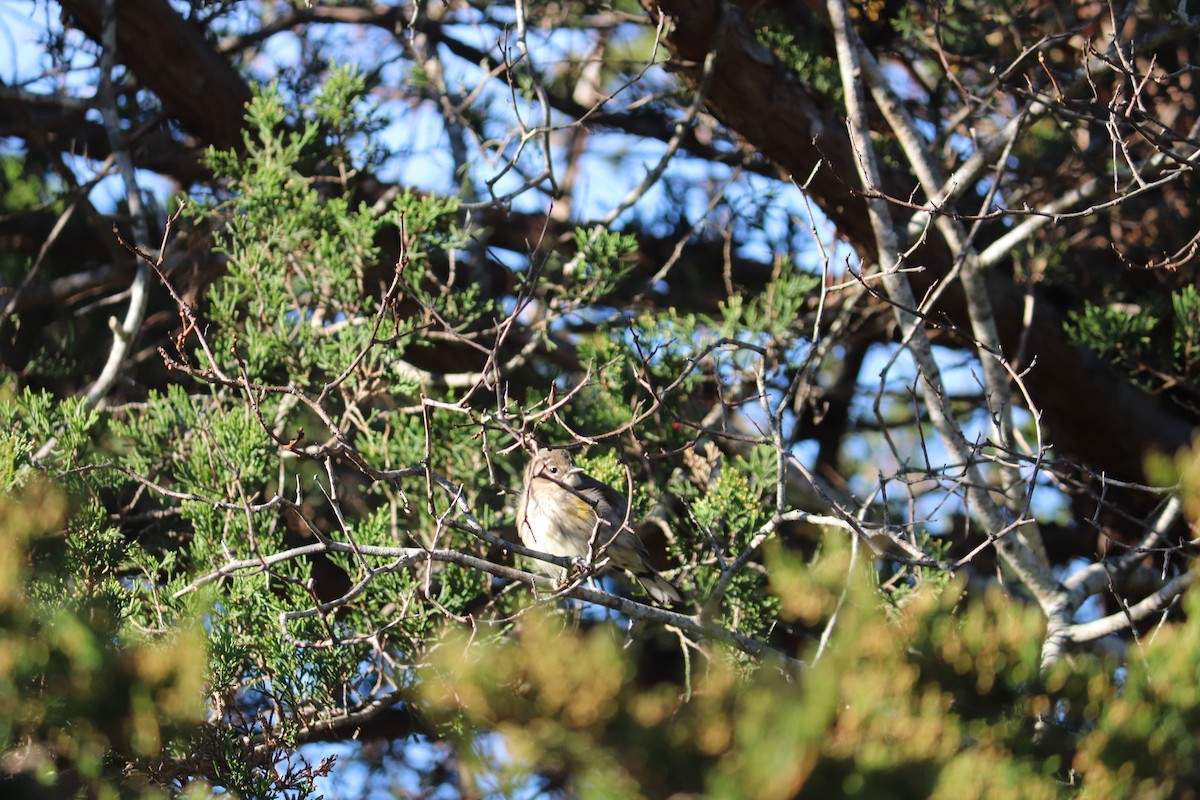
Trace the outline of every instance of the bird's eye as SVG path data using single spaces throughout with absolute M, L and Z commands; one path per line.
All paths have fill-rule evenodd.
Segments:
M 558 468 L 554 466 L 550 466 L 548 469 L 549 472 L 553 474 L 557 474 L 558 472 Z

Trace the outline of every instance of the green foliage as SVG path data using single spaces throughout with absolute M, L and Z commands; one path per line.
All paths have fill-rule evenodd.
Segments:
M 1126 304 L 1099 305 L 1088 302 L 1081 312 L 1069 312 L 1065 330 L 1072 341 L 1095 350 L 1144 388 L 1151 390 L 1170 388 L 1194 398 L 1200 391 L 1200 291 L 1189 285 L 1165 298 L 1149 297 L 1146 307 L 1132 307 Z
M 283 121 L 283 103 L 276 93 L 259 93 L 248 110 L 248 121 L 258 138 L 248 136 L 245 162 L 236 162 L 231 154 L 209 154 L 216 172 L 228 178 L 234 197 L 217 207 L 226 215 L 226 224 L 217 235 L 218 245 L 229 257 L 228 275 L 213 287 L 209 296 L 212 321 L 221 327 L 213 348 L 219 363 L 210 365 L 237 374 L 243 367 L 251 378 L 284 381 L 284 376 L 303 376 L 323 360 L 314 353 L 327 350 L 326 338 L 341 342 L 343 352 L 363 343 L 350 337 L 331 337 L 323 331 L 342 317 L 360 312 L 365 292 L 362 284 L 365 267 L 376 259 L 376 250 L 371 243 L 382 221 L 365 208 L 351 209 L 344 198 L 323 198 L 314 178 L 300 173 L 302 157 L 319 135 L 317 122 L 307 122 L 300 132 L 281 133 L 277 130 Z
M 418 654 L 448 615 L 464 614 L 490 588 L 487 574 L 455 565 L 379 561 L 350 553 L 293 555 L 265 568 L 263 560 L 312 543 L 318 534 L 365 547 L 458 547 L 482 557 L 479 542 L 442 523 L 453 501 L 437 497 L 410 504 L 399 483 L 372 480 L 321 448 L 353 445 L 377 466 L 420 463 L 436 440 L 439 472 L 468 479 L 485 471 L 479 447 L 460 431 L 460 416 L 433 409 L 426 416 L 388 412 L 419 395 L 419 383 L 392 377 L 391 364 L 433 319 L 466 330 L 490 310 L 494 301 L 438 282 L 439 269 L 466 241 L 454 200 L 403 193 L 385 210 L 356 206 L 329 185 L 369 166 L 378 119 L 361 106 L 365 80 L 351 70 L 338 70 L 311 102 L 292 113 L 276 86 L 258 93 L 248 109 L 244 152 L 210 152 L 210 163 L 223 181 L 224 193 L 188 207 L 188 219 L 209 228 L 226 260 L 226 271 L 193 306 L 197 326 L 175 339 L 169 362 L 185 381 L 101 414 L 80 400 L 6 388 L 0 403 L 0 490 L 37 504 L 39 481 L 51 477 L 63 492 L 44 505 L 54 521 L 39 528 L 20 514 L 6 515 L 22 546 L 6 547 L 14 566 L 36 561 L 36 574 L 16 573 L 5 586 L 13 598 L 2 630 L 8 641 L 42 643 L 20 662 L 0 696 L 26 698 L 1 719 L 4 749 L 30 741 L 34 760 L 18 771 L 53 783 L 64 769 L 77 771 L 86 786 L 103 787 L 123 768 L 145 772 L 147 787 L 174 778 L 154 772 L 153 759 L 176 759 L 220 789 L 245 797 L 308 797 L 328 763 L 301 770 L 280 769 L 315 710 L 366 705 L 385 685 L 398 692 L 409 680 L 389 653 Z M 378 240 L 403 236 L 402 262 L 380 276 Z M 370 588 L 333 612 L 319 608 L 369 580 Z M 215 726 L 202 732 L 190 727 L 205 709 Z M 380 281 L 394 288 L 381 305 Z M 261 735 L 258 752 L 244 743 Z
M 75 592 L 65 593 L 52 564 L 39 559 L 37 568 L 31 568 L 32 555 L 69 537 L 70 511 L 66 497 L 39 480 L 30 480 L 16 493 L 7 492 L 0 502 L 0 545 L 6 555 L 0 573 L 0 648 L 6 665 L 0 674 L 0 748 L 7 750 L 6 777 L 0 780 L 9 792 L 60 792 L 60 796 L 117 797 L 123 771 L 147 772 L 168 749 L 184 749 L 202 717 L 203 648 L 194 624 L 181 619 L 170 633 L 148 642 L 138 641 L 105 606 Z M 143 791 L 119 796 L 159 796 L 149 784 Z
M 388 120 L 380 115 L 376 108 L 364 113 L 359 110 L 367 88 L 367 80 L 357 67 L 331 63 L 324 82 L 310 103 L 311 112 L 320 125 L 326 139 L 325 146 L 329 161 L 328 166 L 338 170 L 362 170 L 375 168 L 382 157 L 382 152 L 375 143 L 373 136 L 386 127 Z
M 1190 382 L 1200 386 L 1200 290 L 1194 285 L 1189 285 L 1171 295 L 1171 303 L 1174 314 L 1174 323 L 1172 341 L 1173 367 Z
M 599 228 L 577 228 L 573 235 L 573 242 L 577 252 L 578 266 L 567 275 L 562 290 L 563 298 L 573 305 L 594 301 L 610 294 L 627 274 L 632 256 L 637 251 L 637 238 L 631 234 L 624 234 Z
M 727 463 L 706 491 L 692 503 L 692 515 L 703 536 L 718 546 L 725 560 L 736 559 L 749 545 L 770 517 L 770 503 L 761 491 L 752 487 L 751 481 L 740 464 Z M 752 636 L 763 636 L 778 616 L 778 600 L 765 592 L 765 575 L 753 570 L 741 570 L 728 581 L 722 604 L 722 623 Z M 695 572 L 700 596 L 709 596 L 722 577 L 723 571 L 718 563 Z
M 949 0 L 940 7 L 938 16 L 940 43 L 952 54 L 977 56 L 988 50 L 986 32 L 1012 23 L 1012 12 L 1006 7 L 1001 7 L 975 0 Z M 922 5 L 914 9 L 910 6 L 908 10 L 913 13 L 898 26 L 903 33 L 919 33 L 914 16 L 923 11 L 928 15 L 928 9 Z
M 1124 308 L 1103 307 L 1089 303 L 1082 312 L 1070 312 L 1065 330 L 1073 341 L 1095 349 L 1110 358 L 1118 365 L 1130 373 L 1136 374 L 1142 364 L 1142 357 L 1151 349 L 1154 331 L 1158 328 L 1159 320 L 1151 314 L 1137 313 Z
M 738 338 L 750 334 L 768 341 L 778 339 L 786 341 L 795 337 L 794 322 L 799 316 L 804 304 L 816 291 L 820 284 L 820 277 L 796 269 L 789 259 L 783 258 L 776 266 L 774 278 L 767 292 L 747 298 L 738 294 L 721 303 L 722 325 L 720 331 L 725 337 Z
M 57 399 L 46 392 L 36 392 L 26 389 L 14 397 L 0 398 L 0 491 L 9 491 L 20 487 L 33 471 L 29 462 L 41 442 L 54 438 L 59 445 L 44 456 L 43 464 L 47 466 L 70 467 L 80 463 L 80 456 L 88 449 L 93 429 L 99 420 L 99 415 L 88 407 L 82 398 Z
M 768 11 L 759 14 L 754 33 L 758 41 L 789 67 L 800 80 L 831 103 L 840 104 L 843 90 L 831 39 L 827 30 L 817 26 L 797 27 L 788 24 L 785 19 Z
M 46 201 L 53 193 L 44 174 L 38 171 L 29 156 L 15 155 L 6 155 L 0 158 L 0 207 L 11 213 L 24 209 L 29 209 Z
M 645 306 L 629 285 L 639 236 L 581 226 L 563 253 L 536 254 L 520 276 L 500 267 L 481 280 L 478 237 L 459 199 L 400 190 L 388 203 L 362 204 L 355 180 L 378 164 L 381 117 L 367 102 L 367 76 L 336 67 L 320 91 L 297 105 L 275 85 L 254 95 L 241 150 L 208 153 L 219 190 L 188 208 L 189 233 L 209 233 L 225 258 L 222 275 L 181 291 L 188 298 L 165 349 L 169 376 L 108 407 L 4 385 L 0 404 L 0 547 L 0 749 L 32 759 L 15 772 L 69 794 L 115 794 L 122 770 L 167 787 L 185 773 L 230 796 L 308 798 L 328 763 L 294 769 L 296 748 L 327 735 L 349 738 L 403 705 L 420 723 L 380 736 L 391 744 L 414 729 L 453 746 L 466 794 L 520 795 L 566 782 L 578 797 L 1040 797 L 1063 796 L 1071 779 L 1096 796 L 1178 796 L 1196 781 L 1195 636 L 1174 629 L 1151 640 L 1119 693 L 1112 664 L 1089 658 L 1041 670 L 1042 620 L 1034 609 L 999 593 L 969 596 L 947 571 L 876 562 L 840 528 L 785 533 L 777 504 L 793 505 L 778 454 L 798 443 L 808 410 L 792 390 L 812 375 L 806 318 L 821 281 L 779 254 L 766 289 L 687 313 Z M 594 476 L 629 492 L 635 518 L 655 517 L 666 544 L 654 550 L 697 602 L 693 620 L 633 621 L 538 592 L 513 577 L 509 548 L 477 532 L 512 536 L 518 458 L 506 455 L 533 438 L 559 442 L 601 440 L 580 462 Z M 1141 315 L 1093 305 L 1071 318 L 1070 333 L 1149 385 L 1168 372 L 1194 388 L 1200 359 L 1200 295 L 1190 286 Z M 826 33 L 760 17 L 759 39 L 831 102 L 841 93 Z M 952 3 L 964 16 L 941 30 L 949 54 L 995 45 L 982 20 L 1015 21 L 978 3 Z M 891 25 L 889 3 L 856 3 L 858 26 Z M 1019 159 L 1045 154 L 1066 141 L 1052 124 Z M 780 652 L 757 657 L 716 643 L 742 636 Z M 527 58 L 510 86 L 514 98 L 537 94 Z M 900 32 L 925 34 L 928 8 L 904 10 Z M 17 206 L 38 189 L 5 175 Z M 426 88 L 442 80 L 431 62 L 412 71 Z M 882 409 L 878 423 L 912 415 L 907 402 Z M 949 545 L 923 535 L 917 543 L 935 558 Z M 1184 487 L 1195 485 L 1194 465 L 1178 464 Z
M 583 228 L 576 228 L 574 235 L 574 242 L 576 249 L 580 254 L 584 265 L 585 274 L 596 275 L 613 272 L 618 269 L 620 260 L 632 256 L 638 246 L 635 235 L 614 232 L 603 229 L 588 230 Z
M 47 205 L 57 213 L 62 213 L 66 204 L 55 198 L 55 180 L 50 173 L 49 165 L 38 162 L 38 158 L 32 155 L 19 155 L 5 153 L 0 155 L 0 207 L 5 215 L 15 215 L 23 211 Z M 18 257 L 14 249 L 5 248 L 0 254 L 0 276 L 8 286 L 19 285 L 30 266 L 26 258 Z
M 886 564 L 880 566 L 881 593 L 884 600 L 894 609 L 898 610 L 913 598 L 921 595 L 923 589 L 939 594 L 951 585 L 953 578 L 947 571 L 933 567 L 900 563 Z M 918 537 L 918 546 L 935 561 L 944 560 L 951 547 L 951 541 L 931 536 L 928 532 L 921 532 Z
M 1072 143 L 1057 122 L 1050 118 L 1043 118 L 1030 125 L 1028 136 L 1023 138 L 1015 154 L 1020 158 L 1041 163 L 1053 162 L 1054 160 L 1066 158 L 1070 152 Z

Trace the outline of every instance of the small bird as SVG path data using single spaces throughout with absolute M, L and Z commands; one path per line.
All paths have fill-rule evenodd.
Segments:
M 600 572 L 611 566 L 630 572 L 656 603 L 667 605 L 682 603 L 684 598 L 678 589 L 655 569 L 643 542 L 628 526 L 626 499 L 615 489 L 587 475 L 575 465 L 570 454 L 563 449 L 543 449 L 536 451 L 526 468 L 517 518 L 519 539 L 526 547 L 553 555 L 601 563 L 605 557 L 609 562 Z M 545 562 L 537 562 L 537 568 L 547 574 L 565 577 L 565 571 Z

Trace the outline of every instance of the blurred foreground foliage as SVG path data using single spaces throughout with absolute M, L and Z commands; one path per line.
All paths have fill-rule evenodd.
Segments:
M 0 767 L 11 777 L 0 782 L 7 796 L 155 797 L 162 791 L 151 779 L 162 763 L 189 753 L 201 730 L 206 658 L 202 633 L 196 624 L 184 624 L 161 636 L 147 636 L 128 625 L 123 610 L 108 602 L 114 593 L 81 591 L 83 583 L 108 580 L 95 563 L 77 560 L 68 540 L 90 534 L 79 523 L 86 522 L 61 490 L 34 478 L 0 499 L 0 644 Z
M 502 796 L 536 784 L 551 788 L 569 774 L 581 798 L 692 796 L 774 798 L 827 797 L 1037 798 L 1184 797 L 1196 784 L 1196 690 L 1191 677 L 1200 647 L 1195 625 L 1168 627 L 1150 640 L 1127 669 L 1105 659 L 1084 656 L 1039 672 L 1041 618 L 1036 610 L 995 592 L 968 604 L 958 583 L 916 591 L 895 615 L 881 602 L 873 571 L 861 564 L 848 572 L 849 548 L 834 549 L 807 566 L 777 554 L 772 565 L 784 615 L 832 625 L 829 639 L 798 654 L 804 666 L 790 675 L 770 665 L 750 667 L 732 654 L 698 661 L 681 694 L 677 683 L 644 684 L 635 668 L 652 644 L 629 643 L 618 624 L 569 625 L 551 614 L 531 612 L 514 625 L 513 633 L 482 641 L 463 630 L 453 631 L 421 674 L 421 695 L 430 712 L 471 747 L 470 774 L 478 787 L 495 787 Z M 1185 595 L 1188 616 L 1200 613 L 1200 592 Z M 497 734 L 504 745 L 489 748 L 478 738 L 484 730 Z

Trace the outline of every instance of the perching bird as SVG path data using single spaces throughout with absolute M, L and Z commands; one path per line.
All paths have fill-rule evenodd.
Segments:
M 575 466 L 570 453 L 560 449 L 543 449 L 536 452 L 525 470 L 524 483 L 517 516 L 518 536 L 526 547 L 553 555 L 602 564 L 606 557 L 609 563 L 598 571 L 614 566 L 631 573 L 656 603 L 670 605 L 684 602 L 679 590 L 656 570 L 642 541 L 628 526 L 626 499 L 613 488 L 585 474 L 581 468 Z M 538 569 L 546 574 L 566 576 L 559 568 L 545 562 L 537 562 Z

